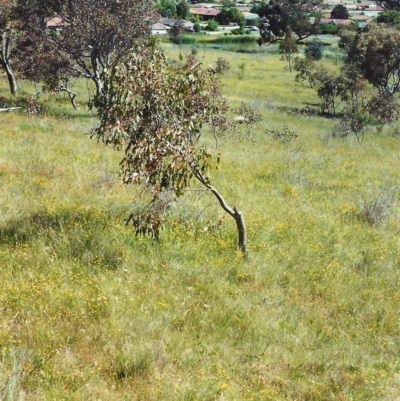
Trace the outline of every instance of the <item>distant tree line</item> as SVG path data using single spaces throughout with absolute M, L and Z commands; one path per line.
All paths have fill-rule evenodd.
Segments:
M 180 0 L 178 3 L 173 0 L 160 0 L 155 3 L 155 7 L 162 17 L 170 18 L 187 19 L 189 15 L 189 10 L 190 8 L 188 4 L 185 0 Z

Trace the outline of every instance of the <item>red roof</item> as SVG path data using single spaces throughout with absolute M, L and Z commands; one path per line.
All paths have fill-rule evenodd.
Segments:
M 354 15 L 350 16 L 351 19 L 361 21 L 367 21 L 373 18 L 373 17 L 365 15 Z
M 189 13 L 198 15 L 207 16 L 216 16 L 220 14 L 220 11 L 215 9 L 196 8 L 190 8 Z

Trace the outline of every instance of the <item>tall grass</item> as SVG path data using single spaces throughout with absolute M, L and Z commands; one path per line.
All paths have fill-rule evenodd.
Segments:
M 172 207 L 159 244 L 134 236 L 123 221 L 130 208 L 141 203 L 141 191 L 122 185 L 117 174 L 121 155 L 92 140 L 86 134 L 97 121 L 84 107 L 85 83 L 76 84 L 82 100 L 80 110 L 73 111 L 64 97 L 40 97 L 41 113 L 30 117 L 23 112 L 0 113 L 0 370 L 0 398 L 35 400 L 331 400 L 394 400 L 398 395 L 400 265 L 398 192 L 390 190 L 390 208 L 378 225 L 364 218 L 366 209 L 389 188 L 398 188 L 398 127 L 390 126 L 380 132 L 369 126 L 362 147 L 353 137 L 324 143 L 321 139 L 335 124 L 334 119 L 296 114 L 306 104 L 318 104 L 316 94 L 304 84 L 297 83 L 276 54 L 236 54 L 207 49 L 197 55 L 205 67 L 224 56 L 232 66 L 223 76 L 225 93 L 233 107 L 243 101 L 258 107 L 264 119 L 249 137 L 238 134 L 221 139 L 218 150 L 212 137 L 206 130 L 202 142 L 221 156 L 220 170 L 211 172 L 212 183 L 234 204 L 243 211 L 248 226 L 251 261 L 244 263 L 235 248 L 236 229 L 206 192 L 190 192 Z M 299 136 L 286 143 L 265 135 L 266 129 L 281 130 L 285 124 Z M 1 97 L 9 104 L 17 101 L 8 96 L 5 83 L 1 78 Z M 165 52 L 172 58 L 179 58 L 179 49 L 165 45 Z M 246 64 L 245 77 L 237 79 L 240 63 Z M 35 90 L 26 85 L 24 97 Z
M 258 38 L 256 35 L 247 34 L 245 35 L 235 35 L 233 34 L 219 35 L 189 34 L 191 35 L 182 35 L 181 39 L 177 38 L 171 38 L 167 37 L 161 39 L 172 39 L 176 44 L 181 40 L 182 44 L 217 44 L 240 43 L 245 43 L 247 44 L 252 43 L 256 43 Z

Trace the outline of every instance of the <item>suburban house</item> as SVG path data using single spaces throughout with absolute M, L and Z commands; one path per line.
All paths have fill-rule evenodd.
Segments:
M 369 11 L 384 11 L 384 9 L 383 7 L 376 4 L 366 3 L 362 3 L 358 5 L 362 10 Z
M 179 20 L 174 18 L 160 18 L 158 21 L 158 23 L 165 25 L 170 29 L 171 28 L 176 24 Z M 180 23 L 184 26 L 183 27 L 184 32 L 193 32 L 194 30 L 193 25 L 194 27 L 194 23 L 185 20 L 181 20 L 180 19 Z
M 191 4 L 191 8 L 203 8 L 210 9 L 214 8 L 214 9 L 222 7 L 222 5 L 221 4 L 209 3 L 198 3 L 196 4 Z
M 380 6 L 371 5 L 371 10 L 373 9 L 376 11 L 360 11 L 359 6 L 361 5 L 357 5 L 358 11 L 354 11 L 354 5 L 352 8 L 345 6 L 352 11 L 350 11 L 348 19 L 338 19 L 332 18 L 331 14 L 324 14 L 321 20 L 321 24 L 333 24 L 337 25 L 342 24 L 344 25 L 357 24 L 357 26 L 362 28 L 366 26 L 370 22 L 380 13 Z
M 157 24 L 153 24 L 152 27 L 151 33 L 156 35 L 167 34 L 168 34 L 171 28 L 170 26 L 165 25 L 161 23 L 155 23 Z
M 215 19 L 220 13 L 220 11 L 213 8 L 207 8 L 193 7 L 195 8 L 190 8 L 189 13 L 193 15 L 197 15 L 202 17 L 204 21 Z
M 252 23 L 254 21 L 260 20 L 260 19 L 259 15 L 254 13 L 243 11 L 242 10 L 242 14 L 243 14 L 245 18 L 248 23 Z
M 343 25 L 349 25 L 354 24 L 354 22 L 348 19 L 337 19 L 329 17 L 330 18 L 325 17 L 320 20 L 321 25 L 322 24 L 326 24 Z M 311 19 L 310 20 L 311 22 Z M 315 22 L 315 19 L 314 20 Z
M 357 22 L 358 23 L 364 23 L 368 24 L 370 22 L 374 19 L 373 17 L 366 15 L 358 14 L 354 14 L 356 15 L 350 15 L 350 19 Z

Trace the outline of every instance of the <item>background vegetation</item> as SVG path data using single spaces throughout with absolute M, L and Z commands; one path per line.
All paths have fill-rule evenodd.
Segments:
M 204 144 L 221 156 L 221 167 L 212 180 L 244 213 L 248 228 L 251 261 L 244 263 L 238 250 L 235 254 L 236 232 L 233 221 L 223 218 L 219 208 L 206 192 L 189 192 L 171 211 L 159 244 L 134 237 L 123 221 L 131 207 L 141 203 L 141 193 L 120 183 L 117 175 L 120 155 L 84 135 L 97 124 L 95 117 L 85 107 L 86 82 L 77 82 L 74 88 L 80 107 L 75 112 L 63 95 L 26 100 L 35 90 L 26 83 L 17 98 L 10 97 L 4 77 L 0 81 L 1 103 L 23 105 L 23 112 L 0 113 L 0 278 L 0 398 L 7 400 L 193 400 L 395 400 L 399 395 L 399 341 L 400 267 L 398 167 L 399 125 L 367 126 L 362 147 L 353 135 L 342 139 L 331 137 L 337 119 L 313 115 L 320 101 L 307 82 L 297 82 L 276 53 L 238 54 L 207 49 L 196 54 L 205 67 L 223 57 L 229 61 L 231 68 L 222 75 L 226 94 L 233 108 L 244 102 L 258 108 L 263 120 L 248 134 L 246 129 L 221 139 L 218 150 L 210 133 L 203 136 Z M 284 125 L 299 136 L 288 141 L 270 132 L 285 132 Z M 172 59 L 179 59 L 179 48 L 164 44 L 165 53 Z M 324 58 L 320 63 L 334 70 L 341 67 Z

